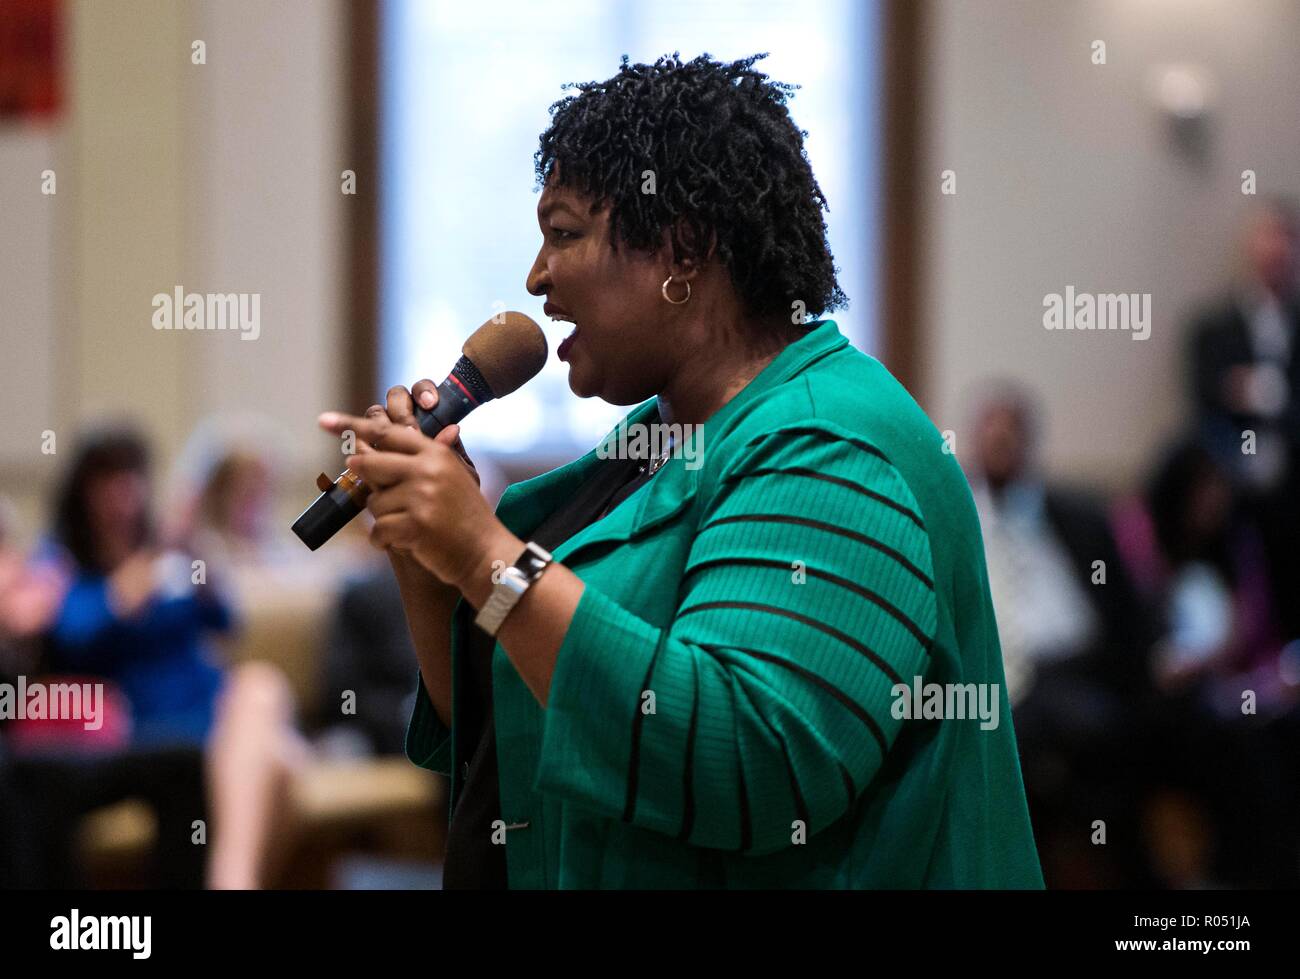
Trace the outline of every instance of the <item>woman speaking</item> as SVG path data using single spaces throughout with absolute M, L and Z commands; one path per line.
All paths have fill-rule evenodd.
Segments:
M 419 660 L 421 684 L 405 747 L 413 763 L 451 776 L 451 814 L 443 880 L 447 888 L 1041 887 L 1006 694 L 977 518 L 965 478 L 933 424 L 880 363 L 855 349 L 823 313 L 846 305 L 826 241 L 823 197 L 785 103 L 791 89 L 754 69 L 759 55 L 730 63 L 672 58 L 623 66 L 611 80 L 582 84 L 556 104 L 536 156 L 542 243 L 526 283 L 550 315 L 575 326 L 559 349 L 574 394 L 634 406 L 616 432 L 694 432 L 695 454 L 592 451 L 568 465 L 510 488 L 492 513 L 452 425 L 432 440 L 415 428 L 414 405 L 433 406 L 434 382 L 394 388 L 362 418 L 327 412 L 321 427 L 359 436 L 349 468 L 371 486 L 372 541 L 391 555 Z

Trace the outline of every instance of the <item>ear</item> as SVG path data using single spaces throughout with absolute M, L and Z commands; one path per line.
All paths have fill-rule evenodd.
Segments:
M 685 218 L 678 218 L 671 227 L 665 229 L 663 235 L 665 249 L 664 254 L 669 257 L 669 263 L 666 267 L 668 274 L 688 281 L 694 279 L 713 258 L 717 249 L 717 237 L 715 229 L 706 231 Z

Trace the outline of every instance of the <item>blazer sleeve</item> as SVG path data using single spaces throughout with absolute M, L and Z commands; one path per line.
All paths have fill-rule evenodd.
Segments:
M 422 676 L 417 671 L 417 685 L 415 704 L 405 737 L 404 752 L 409 760 L 415 765 L 447 776 L 451 776 L 451 763 L 452 733 L 439 717 L 424 686 Z
M 791 845 L 800 827 L 808 837 L 840 818 L 872 781 L 902 726 L 891 710 L 894 686 L 923 673 L 938 621 L 929 541 L 915 500 L 901 476 L 876 447 L 822 420 L 788 424 L 750 439 L 724 468 L 707 497 L 682 581 L 676 618 L 667 630 L 653 626 L 592 587 L 585 589 L 557 658 L 546 709 L 537 787 L 600 813 L 704 847 L 765 854 Z

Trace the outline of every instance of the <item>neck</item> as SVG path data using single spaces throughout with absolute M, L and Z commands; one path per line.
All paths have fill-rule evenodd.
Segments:
M 734 320 L 720 330 L 716 321 L 700 320 L 688 331 L 679 367 L 658 397 L 658 411 L 665 424 L 702 424 L 742 390 L 791 342 L 804 334 L 793 324 L 766 324 Z

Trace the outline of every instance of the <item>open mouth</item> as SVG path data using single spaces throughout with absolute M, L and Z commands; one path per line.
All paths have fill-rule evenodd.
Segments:
M 576 328 L 573 332 L 560 343 L 557 349 L 557 356 L 562 362 L 566 361 L 569 351 L 576 339 L 578 332 Z
M 567 322 L 574 325 L 574 330 L 559 345 L 557 349 L 557 356 L 561 361 L 565 361 L 568 353 L 578 334 L 576 322 L 573 316 L 563 309 L 548 302 L 543 306 L 543 312 L 554 321 L 561 322 Z

